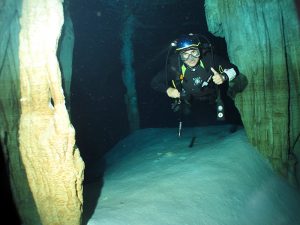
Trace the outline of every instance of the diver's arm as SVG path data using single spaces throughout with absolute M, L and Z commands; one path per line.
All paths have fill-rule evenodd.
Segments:
M 164 93 L 167 91 L 168 87 L 168 81 L 166 81 L 166 76 L 164 72 L 165 71 L 163 71 L 159 72 L 155 77 L 154 76 L 151 82 L 151 86 L 153 90 Z
M 236 66 L 229 61 L 217 55 L 214 56 L 215 62 L 217 64 L 216 68 L 217 70 L 222 76 L 225 80 L 226 81 L 228 80 L 229 82 L 233 80 L 237 75 L 238 77 L 239 72 Z
M 177 59 L 175 55 L 172 55 L 169 60 L 168 65 L 168 70 L 166 71 L 165 69 L 161 71 L 152 79 L 151 84 L 152 89 L 159 92 L 166 93 L 169 97 L 174 98 L 178 98 L 180 97 L 180 93 L 172 83 L 180 74 L 180 72 L 178 72 L 178 64 Z
M 179 91 L 175 88 L 168 85 L 169 82 L 167 81 L 166 83 L 166 78 L 161 75 L 163 74 L 159 74 L 153 78 L 151 83 L 151 87 L 156 91 L 164 93 L 166 93 L 169 97 L 174 98 L 179 98 L 180 96 L 180 95 Z
M 222 82 L 229 81 L 229 82 L 232 81 L 239 73 L 238 68 L 233 64 L 232 63 L 216 54 L 214 54 L 208 53 L 203 60 L 206 64 L 206 65 L 210 65 L 210 70 L 211 70 L 214 75 L 218 75 L 214 77 L 218 80 L 222 79 L 225 80 Z M 213 68 L 218 74 L 215 73 L 211 68 Z

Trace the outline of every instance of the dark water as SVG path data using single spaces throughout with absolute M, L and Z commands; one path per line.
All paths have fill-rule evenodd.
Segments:
M 78 145 L 82 156 L 86 163 L 86 178 L 97 177 L 96 169 L 99 161 L 105 152 L 109 151 L 117 142 L 129 134 L 129 127 L 124 96 L 126 90 L 122 80 L 122 72 L 124 68 L 120 55 L 122 45 L 121 34 L 124 23 L 129 17 L 131 11 L 136 20 L 132 42 L 134 54 L 134 60 L 133 67 L 135 72 L 141 128 L 154 127 L 176 127 L 178 123 L 177 115 L 172 112 L 170 99 L 165 95 L 153 91 L 150 86 L 151 79 L 158 71 L 164 68 L 168 47 L 172 41 L 182 34 L 193 33 L 200 33 L 208 37 L 215 47 L 215 51 L 220 55 L 227 57 L 225 40 L 214 37 L 208 32 L 204 10 L 204 1 L 195 0 L 189 1 L 182 1 L 172 4 L 160 4 L 153 2 L 144 3 L 140 1 L 98 1 L 94 0 L 82 1 L 71 1 L 70 10 L 74 25 L 75 41 L 73 69 L 72 94 L 71 100 L 72 104 L 72 122 L 76 129 Z M 185 125 L 207 125 L 216 123 L 215 106 L 200 105 L 198 112 L 200 117 L 194 116 L 192 121 L 187 117 Z M 239 115 L 235 110 L 231 101 L 225 99 L 225 104 L 228 109 L 227 122 L 240 122 Z
M 2 147 L 0 144 L 0 163 L 1 167 L 0 180 L 1 180 L 0 185 L 0 197 L 2 205 L 1 214 L 1 220 L 4 221 L 10 221 L 6 224 L 17 225 L 21 224 L 21 222 L 15 205 L 13 199 L 10 187 L 8 172 L 5 166 L 5 161 L 2 149 Z

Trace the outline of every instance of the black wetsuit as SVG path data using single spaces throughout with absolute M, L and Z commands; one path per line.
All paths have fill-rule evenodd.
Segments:
M 173 87 L 178 89 L 181 94 L 181 98 L 188 100 L 194 99 L 203 100 L 209 99 L 210 100 L 215 99 L 217 95 L 217 85 L 212 80 L 212 74 L 211 67 L 213 67 L 217 72 L 222 73 L 224 69 L 229 69 L 234 68 L 238 76 L 238 71 L 235 65 L 215 54 L 208 53 L 199 59 L 200 60 L 196 67 L 190 68 L 186 65 L 184 65 L 185 71 L 183 71 L 182 63 L 177 54 L 170 56 L 170 60 L 168 62 L 167 68 L 161 71 L 152 79 L 151 84 L 152 88 L 157 91 L 166 93 L 166 91 L 169 87 Z M 184 75 L 182 79 L 182 74 Z

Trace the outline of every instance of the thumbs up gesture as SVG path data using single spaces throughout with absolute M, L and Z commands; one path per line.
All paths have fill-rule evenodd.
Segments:
M 212 78 L 214 83 L 218 85 L 222 84 L 223 82 L 224 84 L 225 78 L 225 77 L 219 73 L 213 68 L 211 66 L 211 72 L 212 70 L 213 74 Z

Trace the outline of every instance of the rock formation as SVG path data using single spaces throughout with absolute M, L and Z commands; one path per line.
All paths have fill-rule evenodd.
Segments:
M 0 131 L 1 143 L 5 158 L 7 171 L 9 173 L 11 188 L 16 206 L 23 223 L 26 224 L 40 224 L 40 221 L 28 183 L 24 169 L 24 165 L 20 157 L 18 138 L 20 111 L 20 89 L 19 66 L 19 60 L 18 53 L 19 41 L 18 36 L 20 28 L 19 21 L 20 11 L 18 10 L 20 6 L 16 1 L 3 1 L 0 5 Z
M 276 171 L 285 176 L 290 176 L 291 180 L 295 178 L 294 173 L 296 159 L 294 155 L 300 156 L 299 142 L 300 126 L 300 70 L 299 22 L 294 0 L 260 1 L 250 0 L 246 1 L 230 0 L 223 0 L 219 1 L 205 0 L 205 9 L 209 30 L 216 36 L 224 37 L 226 41 L 230 60 L 238 66 L 241 73 L 246 75 L 248 82 L 246 89 L 235 96 L 235 103 L 240 112 L 248 136 L 253 145 L 265 156 L 269 159 Z M 296 185 L 295 181 L 290 181 Z
M 27 0 L 19 1 L 7 0 L 1 1 L 0 8 L 0 112 L 0 135 L 11 183 L 14 199 L 23 224 L 27 225 L 44 224 L 68 224 L 72 225 L 80 224 L 82 209 L 82 185 L 84 164 L 75 145 L 75 131 L 71 124 L 65 102 L 64 92 L 62 88 L 62 80 L 57 55 L 58 44 L 64 20 L 63 8 L 61 0 Z
M 123 46 L 121 52 L 121 58 L 124 66 L 123 77 L 122 75 L 124 85 L 125 85 L 127 91 L 124 97 L 125 102 L 127 107 L 128 120 L 131 133 L 140 128 L 139 113 L 137 101 L 136 85 L 135 78 L 135 73 L 133 67 L 133 59 L 134 57 L 132 41 L 135 28 L 135 19 L 129 10 L 127 13 L 124 13 L 124 21 L 122 34 L 122 38 Z

